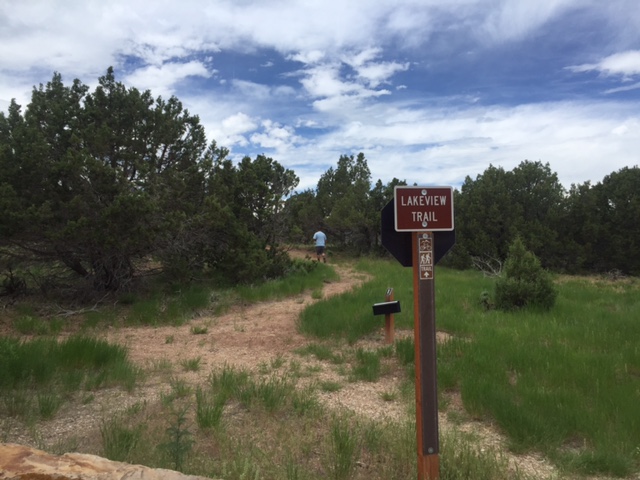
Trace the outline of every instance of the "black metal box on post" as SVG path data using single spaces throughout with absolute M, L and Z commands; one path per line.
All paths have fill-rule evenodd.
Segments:
M 384 302 L 373 304 L 373 315 L 387 315 L 401 312 L 401 307 L 399 301 L 392 301 L 388 302 Z

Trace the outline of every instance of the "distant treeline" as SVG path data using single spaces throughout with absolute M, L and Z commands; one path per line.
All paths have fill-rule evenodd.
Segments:
M 24 109 L 13 100 L 6 114 L 0 112 L 0 295 L 15 294 L 33 285 L 43 290 L 68 284 L 94 291 L 116 291 L 132 288 L 142 275 L 162 274 L 177 285 L 205 275 L 224 283 L 251 283 L 283 275 L 293 267 L 282 246 L 286 243 L 309 243 L 315 230 L 323 228 L 329 236 L 329 246 L 361 254 L 386 254 L 380 243 L 380 211 L 393 196 L 394 187 L 406 183 L 397 179 L 373 184 L 365 155 L 344 155 L 320 177 L 316 188 L 296 192 L 297 175 L 264 154 L 235 163 L 228 159 L 229 150 L 208 142 L 198 117 L 190 114 L 174 96 L 166 100 L 116 82 L 111 67 L 92 92 L 77 79 L 68 87 L 57 72 L 49 83 L 34 88 L 29 105 Z M 456 245 L 445 261 L 462 269 L 479 263 L 501 262 L 516 235 L 538 256 L 545 267 L 564 272 L 599 272 L 616 270 L 626 274 L 640 274 L 640 171 L 637 166 L 614 172 L 595 185 L 587 183 L 565 190 L 547 164 L 525 161 L 510 172 L 492 166 L 474 179 L 468 177 L 455 196 Z
M 617 272 L 634 275 L 640 274 L 640 170 L 637 166 L 613 172 L 594 185 L 589 182 L 573 186 L 567 191 L 549 165 L 525 160 L 510 172 L 498 167 L 490 166 L 474 179 L 467 176 L 460 189 L 454 191 L 456 245 L 446 258 L 447 265 L 463 268 L 478 266 L 497 269 L 507 256 L 509 245 L 519 236 L 528 249 L 537 255 L 544 267 L 559 272 L 576 273 Z M 394 186 L 407 184 L 397 178 L 384 186 L 378 179 L 373 188 L 366 159 L 361 153 L 357 157 L 341 155 L 336 168 L 331 168 L 321 176 L 316 188 L 295 194 L 288 199 L 286 210 L 289 239 L 302 241 L 311 237 L 314 229 L 324 227 L 333 243 L 363 254 L 380 250 L 380 211 L 393 196 Z

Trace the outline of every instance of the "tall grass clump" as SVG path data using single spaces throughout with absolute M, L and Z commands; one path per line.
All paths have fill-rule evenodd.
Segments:
M 124 386 L 132 389 L 140 372 L 129 362 L 126 349 L 120 346 L 109 344 L 103 340 L 86 337 L 70 337 L 60 342 L 50 338 L 39 338 L 23 341 L 7 337 L 0 337 L 0 391 L 25 391 L 35 392 L 39 399 L 39 410 L 41 415 L 45 417 L 53 415 L 60 405 L 56 390 L 72 391 L 83 386 L 87 388 L 96 388 L 106 384 Z
M 360 348 L 356 349 L 355 363 L 352 367 L 352 378 L 356 381 L 376 382 L 380 377 L 381 365 L 379 352 L 367 350 Z
M 414 364 L 415 360 L 415 343 L 413 338 L 408 337 L 401 339 L 397 340 L 394 345 L 395 351 L 396 356 L 402 365 L 410 365 Z
M 479 440 L 465 437 L 453 432 L 442 435 L 440 454 L 440 480 L 467 480 L 471 479 L 478 480 L 534 480 L 539 477 L 530 476 L 510 468 L 507 458 L 495 449 L 477 446 Z
M 317 343 L 310 343 L 305 346 L 298 349 L 296 351 L 297 354 L 302 356 L 311 355 L 315 356 L 318 360 L 323 361 L 329 361 L 335 364 L 340 364 L 344 362 L 344 356 L 340 353 L 336 353 L 328 346 Z
M 335 417 L 331 420 L 327 459 L 326 461 L 329 478 L 336 480 L 345 480 L 351 478 L 359 456 L 359 447 L 357 429 L 354 429 L 347 418 Z
M 196 420 L 199 427 L 205 429 L 218 428 L 221 424 L 225 405 L 227 400 L 225 394 L 219 394 L 215 395 L 199 387 L 196 391 Z
M 218 392 L 229 397 L 235 396 L 244 389 L 246 385 L 250 383 L 250 378 L 249 374 L 246 370 L 238 369 L 232 366 L 224 365 L 222 368 L 212 372 L 209 377 L 209 384 L 213 391 Z
M 130 461 L 142 437 L 143 431 L 140 425 L 131 426 L 126 424 L 123 418 L 118 416 L 103 421 L 100 427 L 100 431 L 102 442 L 103 456 L 111 460 L 125 462 Z
M 57 335 L 62 330 L 64 322 L 59 319 L 43 319 L 36 316 L 28 315 L 22 315 L 15 319 L 13 323 L 15 330 L 24 335 Z
M 126 306 L 126 323 L 136 325 L 181 325 L 197 311 L 205 309 L 211 305 L 212 299 L 211 288 L 204 284 L 193 284 L 166 292 L 158 290 L 144 297 L 129 294 L 121 296 L 121 303 Z
M 267 281 L 256 285 L 248 286 L 241 286 L 237 288 L 237 293 L 240 299 L 249 303 L 255 303 L 261 301 L 279 299 L 300 294 L 309 290 L 317 290 L 321 289 L 325 282 L 338 280 L 338 276 L 334 269 L 327 265 L 305 260 L 294 260 L 290 269 L 287 275 L 281 278 Z
M 407 271 L 399 268 L 390 261 L 377 261 L 364 259 L 358 262 L 357 268 L 373 277 L 365 286 L 332 298 L 323 300 L 310 306 L 303 311 L 299 319 L 298 327 L 301 333 L 323 339 L 330 338 L 344 338 L 351 343 L 380 329 L 384 322 L 383 318 L 372 316 L 372 304 L 384 301 L 387 288 L 395 288 L 395 299 L 400 301 L 406 305 L 412 305 L 412 292 L 403 288 Z M 395 324 L 399 328 L 413 324 L 411 315 L 398 314 L 395 318 Z
M 63 402 L 63 397 L 55 392 L 47 392 L 45 393 L 41 393 L 37 395 L 38 411 L 41 418 L 46 420 L 53 418 L 61 406 Z

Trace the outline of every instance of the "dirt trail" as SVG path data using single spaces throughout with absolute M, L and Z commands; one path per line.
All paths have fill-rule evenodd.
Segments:
M 110 341 L 128 346 L 131 360 L 140 366 L 149 367 L 164 359 L 176 364 L 200 357 L 200 369 L 191 376 L 206 378 L 213 368 L 227 364 L 251 370 L 278 357 L 289 356 L 296 349 L 311 341 L 297 332 L 296 322 L 301 312 L 311 304 L 319 301 L 311 297 L 311 291 L 295 297 L 245 306 L 237 306 L 221 316 L 200 316 L 179 327 L 169 326 L 150 328 L 133 327 L 116 329 L 106 333 L 105 338 Z M 323 298 L 341 294 L 362 284 L 365 277 L 344 266 L 333 265 L 340 277 L 337 281 L 325 283 L 323 290 Z M 200 327 L 207 330 L 205 334 L 194 334 L 193 329 Z

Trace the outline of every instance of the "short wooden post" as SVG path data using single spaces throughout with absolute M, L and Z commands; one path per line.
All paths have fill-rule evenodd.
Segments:
M 385 314 L 385 344 L 394 344 L 394 318 L 393 313 Z M 393 288 L 388 288 L 384 299 L 388 302 L 393 301 L 394 297 Z

